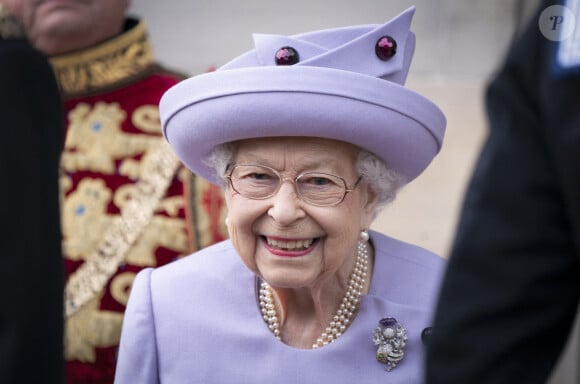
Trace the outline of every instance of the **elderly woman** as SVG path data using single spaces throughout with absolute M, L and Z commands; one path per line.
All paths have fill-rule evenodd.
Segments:
M 193 171 L 223 188 L 228 209 L 227 225 L 231 239 L 166 266 L 141 272 L 134 282 L 125 317 L 116 375 L 116 383 L 289 383 L 368 382 L 421 383 L 425 344 L 443 265 L 442 259 L 423 249 L 368 230 L 381 207 L 394 198 L 398 188 L 420 175 L 440 149 L 446 120 L 440 110 L 428 100 L 403 86 L 414 48 L 414 36 L 409 30 L 413 7 L 386 24 L 326 30 L 291 37 L 255 35 L 256 49 L 235 59 L 217 71 L 188 79 L 166 92 L 160 105 L 165 136 L 179 158 Z

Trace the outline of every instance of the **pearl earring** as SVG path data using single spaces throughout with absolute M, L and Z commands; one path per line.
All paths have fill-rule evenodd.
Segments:
M 370 237 L 368 232 L 366 230 L 362 230 L 359 237 L 360 241 L 364 242 L 364 243 L 368 242 Z
M 229 227 L 230 223 L 230 221 L 229 217 L 226 217 L 225 219 L 225 223 L 226 227 Z

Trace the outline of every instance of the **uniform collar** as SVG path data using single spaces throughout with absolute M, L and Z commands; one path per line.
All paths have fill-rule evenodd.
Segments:
M 144 22 L 132 19 L 127 19 L 124 32 L 117 36 L 102 43 L 86 49 L 66 54 L 51 57 L 50 61 L 55 73 L 64 97 L 85 96 L 121 86 L 149 74 L 154 66 L 153 51 Z

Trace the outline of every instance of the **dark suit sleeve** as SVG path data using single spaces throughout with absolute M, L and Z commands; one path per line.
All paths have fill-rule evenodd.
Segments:
M 556 79 L 553 70 L 553 60 L 556 44 L 544 39 L 535 23 L 512 48 L 505 64 L 488 89 L 487 102 L 490 131 L 469 186 L 438 304 L 427 362 L 427 383 L 458 384 L 545 383 L 567 339 L 580 297 L 579 235 L 580 231 L 580 195 L 578 188 L 580 181 L 580 103 L 578 78 L 574 75 Z
M 63 279 L 58 194 L 58 165 L 62 144 L 63 125 L 62 104 L 52 71 L 46 59 L 23 40 L 0 40 L 0 123 L 2 134 L 0 141 L 0 172 L 2 185 L 0 189 L 0 216 L 3 221 L 0 251 L 0 383 L 63 383 L 63 304 Z

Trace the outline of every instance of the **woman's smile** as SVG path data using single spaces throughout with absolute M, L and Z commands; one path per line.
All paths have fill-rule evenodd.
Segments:
M 317 245 L 320 239 L 320 238 L 289 239 L 277 237 L 273 237 L 261 236 L 262 243 L 269 252 L 277 256 L 292 257 L 296 257 L 303 256 L 310 253 Z

